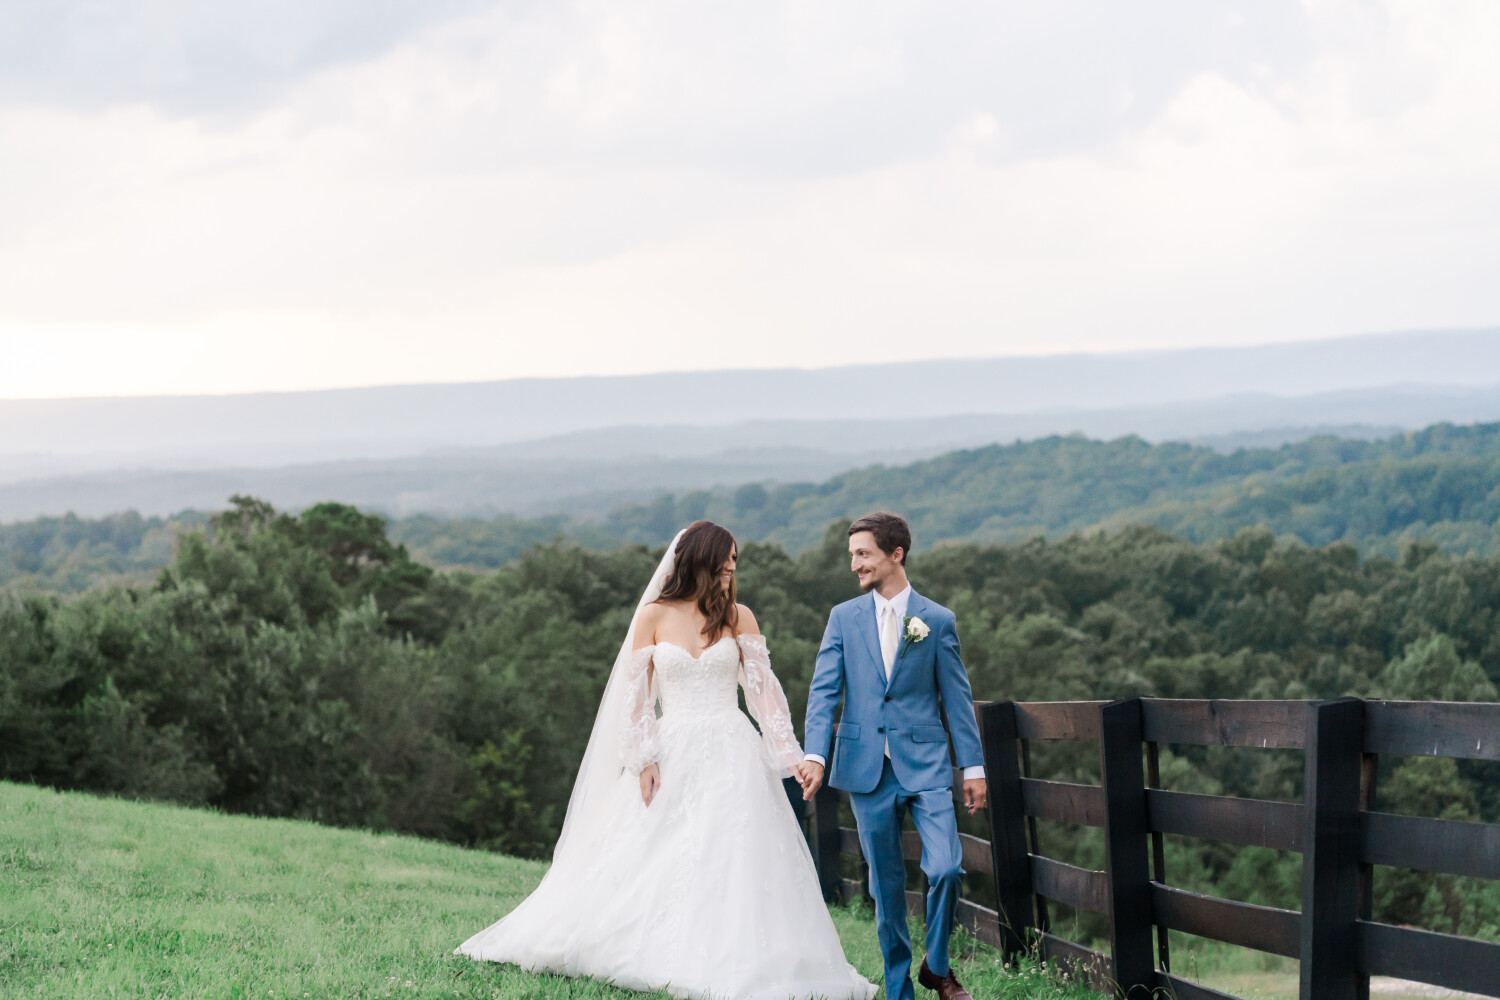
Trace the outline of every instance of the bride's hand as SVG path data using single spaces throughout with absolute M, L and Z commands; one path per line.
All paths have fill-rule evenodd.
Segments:
M 661 785 L 660 775 L 658 765 L 653 763 L 649 765 L 640 772 L 639 779 L 642 798 L 645 805 L 649 807 Z

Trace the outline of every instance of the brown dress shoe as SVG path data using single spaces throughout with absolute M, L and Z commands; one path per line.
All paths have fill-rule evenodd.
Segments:
M 941 1000 L 972 1000 L 971 996 L 956 979 L 951 969 L 945 977 L 938 977 L 929 968 L 924 958 L 918 976 L 918 982 L 924 987 L 936 992 Z

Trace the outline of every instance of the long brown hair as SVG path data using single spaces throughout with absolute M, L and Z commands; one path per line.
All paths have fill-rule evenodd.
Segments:
M 736 577 L 732 577 L 727 591 L 721 586 L 720 579 L 724 564 L 737 546 L 734 537 L 727 529 L 712 522 L 701 520 L 693 523 L 685 530 L 677 545 L 671 574 L 664 586 L 658 601 L 693 601 L 705 620 L 701 633 L 708 642 L 718 642 L 727 631 L 733 635 L 738 625 Z

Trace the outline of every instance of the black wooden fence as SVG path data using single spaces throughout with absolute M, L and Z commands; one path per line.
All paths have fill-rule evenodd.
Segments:
M 1352 698 L 1328 702 L 1167 700 L 1143 698 L 1112 702 L 976 703 L 989 786 L 989 841 L 962 834 L 964 869 L 993 879 L 997 909 L 961 900 L 956 921 L 973 935 L 1011 955 L 1035 945 L 1046 959 L 1066 964 L 1101 990 L 1135 997 L 1174 996 L 1181 1000 L 1235 999 L 1172 973 L 1167 931 L 1173 930 L 1300 960 L 1301 1000 L 1368 1000 L 1370 976 L 1379 974 L 1500 998 L 1500 944 L 1372 921 L 1372 865 L 1500 880 L 1500 825 L 1401 816 L 1376 811 L 1376 761 L 1381 754 L 1500 761 L 1500 704 L 1360 701 Z M 1178 835 L 1299 852 L 1304 856 L 1301 912 L 1262 906 L 1184 891 L 1166 884 L 1162 835 Z M 1303 750 L 1306 770 L 1304 802 L 1292 803 L 1173 792 L 1157 787 L 1157 747 L 1162 744 Z M 843 902 L 866 892 L 863 881 L 842 878 L 840 855 L 860 856 L 855 831 L 839 824 L 841 793 L 824 786 L 810 809 L 802 806 L 826 899 Z M 1039 740 L 1096 741 L 1102 780 L 1098 786 L 1039 780 L 1029 776 L 1029 742 Z M 1098 872 L 1062 863 L 1041 853 L 1035 818 L 1103 828 L 1106 868 Z M 1104 915 L 1108 921 L 1108 952 L 1096 951 L 1050 933 L 1047 900 Z M 916 834 L 905 834 L 908 859 L 921 856 Z M 924 913 L 922 894 L 907 892 L 913 912 Z

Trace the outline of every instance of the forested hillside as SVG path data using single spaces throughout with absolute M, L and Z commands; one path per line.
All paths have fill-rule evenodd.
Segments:
M 531 548 L 517 561 L 488 574 L 433 571 L 386 537 L 382 519 L 333 503 L 290 516 L 245 498 L 182 541 L 170 567 L 152 585 L 99 587 L 73 598 L 35 593 L 0 597 L 0 778 L 421 835 L 541 857 L 555 836 L 605 678 L 636 599 L 661 551 L 630 545 L 604 554 L 561 543 Z M 1037 700 L 1159 696 L 1238 698 L 1327 698 L 1342 695 L 1494 701 L 1500 676 L 1500 559 L 1449 555 L 1428 544 L 1409 545 L 1398 560 L 1364 557 L 1347 542 L 1316 548 L 1247 528 L 1226 540 L 1196 544 L 1150 527 L 986 547 L 967 543 L 918 550 L 910 565 L 917 589 L 956 610 L 977 697 Z M 816 545 L 797 555 L 764 542 L 743 545 L 741 595 L 758 613 L 799 726 L 814 656 L 829 606 L 854 594 L 841 522 L 833 522 Z M 1439 759 L 1383 760 L 1382 809 L 1459 819 L 1500 820 L 1500 775 L 1494 767 Z M 1377 880 L 1377 916 L 1446 930 L 1500 936 L 1500 888 L 1382 869 Z M 1182 841 L 1172 846 L 1173 881 L 1268 903 L 1296 903 L 1298 857 Z M 1290 752 L 1219 753 L 1186 749 L 1163 764 L 1166 787 L 1287 799 L 1300 795 L 1301 761 Z M 1098 865 L 1098 846 L 1083 832 L 1060 829 L 1046 833 L 1063 859 Z M 1090 755 L 1064 753 L 1036 758 L 1052 777 L 1090 778 Z
M 84 519 L 71 514 L 0 526 L 0 585 L 15 584 L 62 592 L 76 592 L 97 583 L 124 579 L 148 580 L 171 560 L 177 534 L 206 524 L 206 515 L 190 511 L 168 518 L 144 518 L 132 510 L 98 519 Z
M 818 485 L 746 486 L 711 494 L 696 493 L 615 510 L 605 524 L 611 532 L 629 540 L 660 541 L 689 515 L 711 517 L 747 535 L 800 551 L 814 544 L 828 521 L 882 507 L 900 511 L 911 520 L 915 537 L 928 545 L 941 540 L 1012 541 L 1132 523 L 1154 524 L 1196 540 L 1227 536 L 1242 526 L 1261 524 L 1317 545 L 1340 539 L 1393 556 L 1405 537 L 1429 537 L 1462 551 L 1489 552 L 1498 540 L 1489 533 L 1500 513 L 1500 423 L 1458 427 L 1442 424 L 1380 441 L 1318 437 L 1273 449 L 1244 449 L 1226 455 L 1209 448 L 1172 443 L 1153 445 L 1132 436 L 1105 443 L 1075 435 L 957 452 L 895 468 L 874 467 L 843 474 Z
M 420 561 L 436 566 L 493 569 L 513 561 L 529 546 L 563 537 L 598 550 L 629 543 L 663 545 L 680 526 L 702 516 L 724 523 L 742 538 L 773 542 L 796 554 L 816 544 L 829 522 L 883 507 L 903 512 L 911 520 L 919 548 L 952 541 L 1008 542 L 1145 523 L 1197 542 L 1227 537 L 1244 526 L 1257 526 L 1316 545 L 1347 540 L 1365 553 L 1396 557 L 1409 541 L 1429 541 L 1454 554 L 1488 555 L 1500 547 L 1500 424 L 1441 425 L 1379 441 L 1320 437 L 1275 448 L 1240 449 L 1231 454 L 1184 444 L 1151 444 L 1132 436 L 1104 443 L 1074 435 L 956 452 L 897 467 L 871 466 L 818 483 L 755 483 L 662 496 L 649 503 L 620 503 L 599 519 L 557 515 L 541 518 L 449 519 L 421 516 L 393 520 L 388 532 Z M 189 512 L 165 521 L 126 513 L 92 522 L 69 516 L 0 526 L 0 585 L 19 583 L 71 592 L 112 576 L 153 571 L 167 562 L 174 530 L 202 524 L 205 515 Z
M 649 504 L 621 504 L 600 520 L 555 519 L 549 522 L 412 519 L 393 524 L 393 535 L 436 564 L 496 566 L 518 554 L 526 540 L 562 534 L 596 546 L 603 540 L 661 545 L 682 525 L 703 516 L 728 525 L 741 536 L 775 543 L 797 553 L 815 545 L 828 522 L 884 507 L 904 513 L 911 521 L 918 548 L 951 541 L 1007 542 L 1137 524 L 1153 525 L 1197 541 L 1227 537 L 1244 526 L 1258 526 L 1317 545 L 1347 540 L 1365 552 L 1396 556 L 1407 542 L 1426 539 L 1453 553 L 1487 555 L 1500 547 L 1500 423 L 1460 427 L 1441 425 L 1379 441 L 1318 437 L 1272 449 L 1242 449 L 1230 454 L 1184 444 L 1150 444 L 1134 436 L 1103 443 L 1076 435 L 956 452 L 898 467 L 873 467 L 843 474 L 820 484 L 758 484 L 664 496 Z

